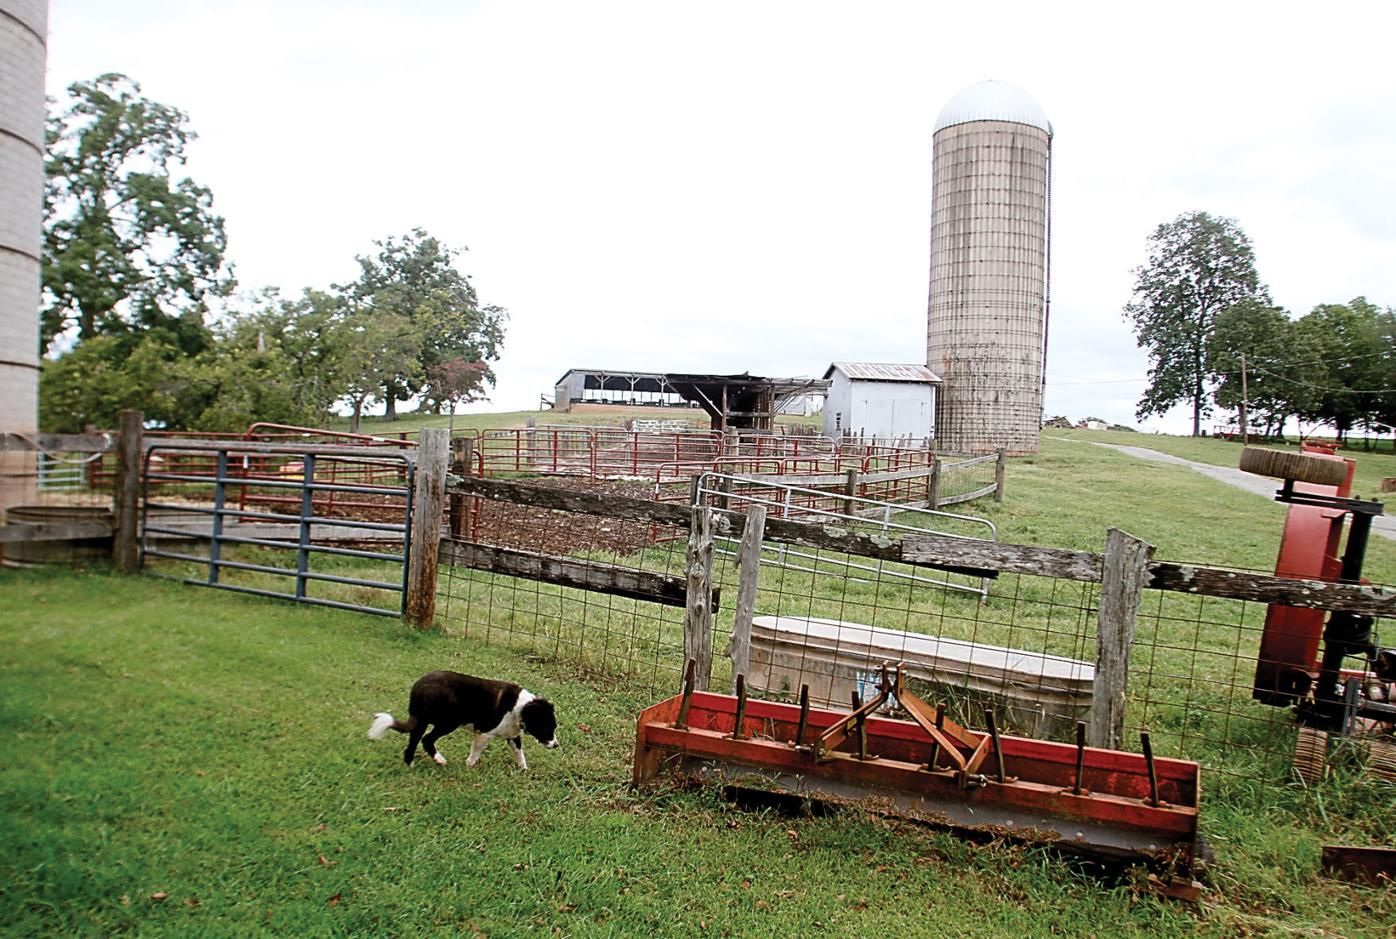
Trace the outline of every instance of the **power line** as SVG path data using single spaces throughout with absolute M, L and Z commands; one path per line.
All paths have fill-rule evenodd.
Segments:
M 1367 390 L 1353 389 L 1342 387 L 1332 387 L 1295 380 L 1259 367 L 1252 367 L 1252 371 L 1263 373 L 1276 379 L 1303 387 L 1311 388 L 1326 392 L 1357 395 L 1383 394 L 1396 392 L 1396 387 Z
M 1393 354 L 1391 350 L 1356 355 L 1340 359 L 1328 358 L 1303 362 L 1286 362 L 1274 360 L 1268 360 L 1272 366 L 1295 368 L 1311 365 L 1326 364 L 1342 364 L 1375 357 L 1387 357 Z M 1142 382 L 1150 380 L 1148 376 L 1143 377 L 1097 380 L 1045 382 L 1050 387 Z M 1330 391 L 1345 391 L 1346 389 L 1327 388 L 1317 385 L 1310 385 L 1290 379 L 1269 371 L 1255 364 L 1255 360 L 1251 360 L 1250 371 L 1264 372 L 1278 379 Z M 1363 392 L 1354 391 L 1349 393 L 1377 394 L 1396 391 L 1396 387 Z M 1242 371 L 1237 370 L 1214 373 L 1223 376 L 1242 376 Z

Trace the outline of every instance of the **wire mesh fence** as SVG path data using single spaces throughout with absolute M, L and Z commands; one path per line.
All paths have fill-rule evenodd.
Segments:
M 1006 733 L 1070 742 L 1094 704 L 1102 593 L 1099 576 L 1051 576 L 1018 570 L 950 571 L 898 558 L 895 548 L 925 537 L 970 539 L 986 533 L 953 513 L 929 513 L 917 522 L 900 506 L 893 526 L 833 506 L 781 521 L 782 502 L 763 489 L 732 487 L 720 474 L 708 474 L 690 488 L 716 516 L 711 688 L 731 687 L 735 600 L 742 580 L 739 544 L 744 515 L 755 504 L 771 510 L 771 525 L 786 524 L 761 544 L 745 684 L 753 696 L 790 700 L 806 685 L 814 702 L 842 708 L 871 695 L 883 662 L 904 661 L 911 688 L 961 724 L 982 727 L 988 709 Z M 689 530 L 678 506 L 662 522 L 642 515 L 626 518 L 483 499 L 477 544 L 509 549 L 522 558 L 478 557 L 443 572 L 441 609 L 449 629 L 483 641 L 502 643 L 571 665 L 622 677 L 650 694 L 671 694 L 679 685 L 685 660 L 685 582 Z M 1158 755 L 1195 760 L 1225 783 L 1293 784 L 1296 729 L 1291 708 L 1267 705 L 1251 697 L 1267 603 L 1147 588 L 1143 594 L 1129 660 L 1123 748 L 1138 749 L 1141 731 L 1148 731 Z M 798 533 L 828 527 L 865 540 L 856 552 L 820 543 Z M 615 483 L 610 494 L 642 503 L 645 486 Z M 1390 740 L 1389 726 L 1365 730 L 1371 741 Z M 583 570 L 565 571 L 567 558 L 582 562 Z M 891 545 L 883 557 L 865 548 Z
M 1195 760 L 1225 781 L 1316 782 L 1325 775 L 1327 759 L 1324 753 L 1306 753 L 1301 740 L 1307 736 L 1295 719 L 1294 700 L 1280 701 L 1257 691 L 1262 642 L 1269 605 L 1258 602 L 1146 590 L 1133 648 L 1127 725 L 1129 738 L 1137 740 L 1139 731 L 1150 730 L 1154 747 L 1162 754 Z M 1345 739 L 1352 752 L 1333 756 L 1353 757 L 1365 764 L 1373 741 L 1381 754 L 1392 741 L 1390 725 L 1358 724 Z M 1377 700 L 1387 699 L 1386 685 L 1357 659 L 1349 659 L 1349 675 L 1380 689 Z M 1374 642 L 1393 635 L 1391 620 L 1376 620 Z
M 447 537 L 442 549 L 443 567 L 438 584 L 437 614 L 448 630 L 469 638 L 502 645 L 570 664 L 582 670 L 624 676 L 648 691 L 675 686 L 684 666 L 683 621 L 686 528 L 646 518 L 622 518 L 470 495 L 470 528 Z M 563 478 L 535 481 L 539 486 L 561 494 L 579 490 L 650 505 L 644 485 L 615 481 L 598 487 Z
M 37 435 L 16 435 L 32 449 L 0 451 L 0 493 L 6 506 L 4 522 L 11 525 L 111 525 L 112 497 L 109 478 L 99 472 L 104 453 L 91 451 L 91 447 L 114 443 L 114 436 L 93 439 L 86 450 L 68 450 L 61 445 L 41 446 Z M 7 566 L 79 566 L 110 556 L 109 538 L 78 538 L 62 540 L 0 542 L 0 562 Z

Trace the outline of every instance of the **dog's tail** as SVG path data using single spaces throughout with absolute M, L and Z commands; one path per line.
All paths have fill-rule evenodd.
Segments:
M 366 735 L 371 739 L 382 739 L 390 729 L 402 733 L 410 732 L 416 724 L 416 718 L 410 717 L 406 722 L 395 720 L 392 715 L 386 712 L 378 712 Z

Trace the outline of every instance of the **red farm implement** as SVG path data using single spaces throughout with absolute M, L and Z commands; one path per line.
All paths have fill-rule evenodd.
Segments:
M 1391 735 L 1396 724 L 1396 650 L 1379 648 L 1374 641 L 1372 618 L 1339 610 L 1326 615 L 1319 610 L 1272 604 L 1268 609 L 1259 652 L 1253 698 L 1278 707 L 1294 706 L 1299 728 L 1294 763 L 1297 773 L 1309 782 L 1324 776 L 1329 733 L 1362 739 L 1370 755 L 1369 766 L 1380 775 L 1396 779 L 1396 743 Z M 1383 514 L 1383 504 L 1351 497 L 1355 462 L 1335 455 L 1332 449 L 1307 444 L 1300 453 L 1245 448 L 1240 461 L 1240 469 L 1284 480 L 1274 498 L 1288 507 L 1275 573 L 1284 578 L 1362 583 L 1362 568 L 1373 519 Z M 1349 658 L 1363 661 L 1360 669 L 1347 668 Z
M 905 688 L 901 667 L 884 667 L 878 693 L 866 703 L 854 699 L 851 711 L 811 708 L 806 688 L 799 704 L 747 699 L 744 681 L 739 679 L 736 696 L 694 691 L 691 664 L 683 693 L 646 708 L 639 717 L 633 777 L 637 786 L 664 773 L 789 798 L 861 803 L 880 813 L 909 818 L 966 832 L 1055 844 L 1067 850 L 1111 861 L 1144 862 L 1160 871 L 1170 893 L 1192 896 L 1200 785 L 1199 766 L 1194 762 L 1153 757 L 1145 736 L 1143 754 L 1084 747 L 1084 724 L 1075 745 L 997 734 L 992 713 L 986 712 L 986 731 L 963 728 Z M 910 719 L 882 716 L 878 710 L 890 703 Z

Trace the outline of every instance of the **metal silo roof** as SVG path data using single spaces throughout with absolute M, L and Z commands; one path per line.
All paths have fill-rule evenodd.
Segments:
M 852 380 L 927 383 L 940 383 L 941 379 L 925 365 L 872 363 L 833 362 L 823 375 L 825 379 L 830 378 L 836 369 Z
M 1051 136 L 1053 132 L 1052 127 L 1039 103 L 1026 90 L 1007 82 L 988 80 L 967 87 L 951 98 L 941 111 L 934 126 L 934 133 L 950 126 L 984 120 L 1005 121 L 1038 127 Z

